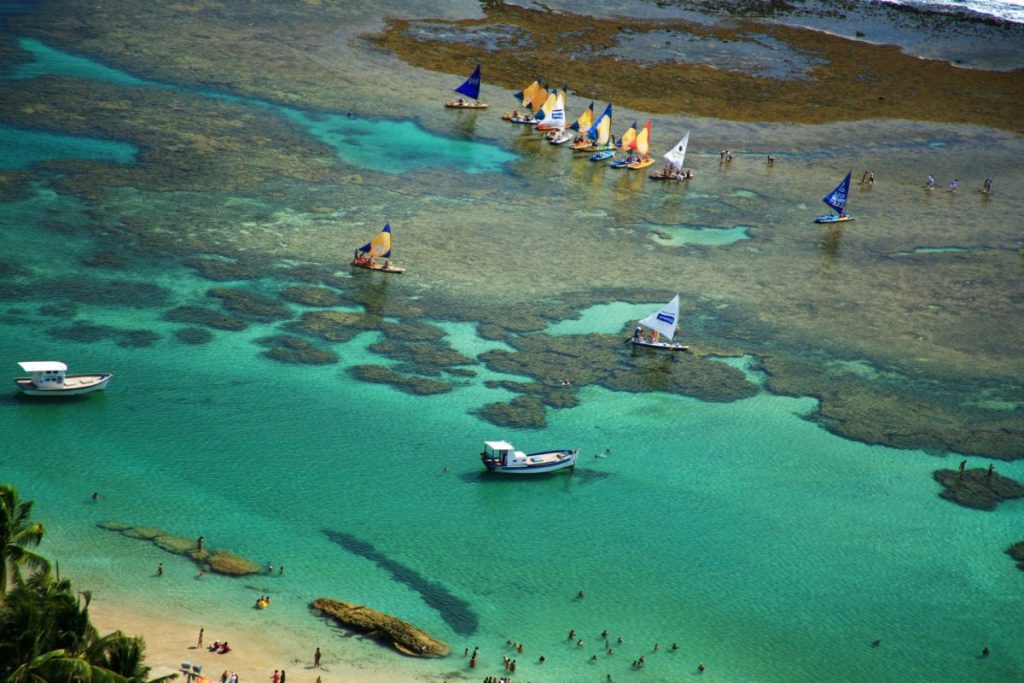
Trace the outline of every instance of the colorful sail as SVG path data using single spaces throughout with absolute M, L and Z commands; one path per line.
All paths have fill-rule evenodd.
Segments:
M 558 100 L 558 90 L 550 92 L 540 109 L 536 112 L 535 117 L 539 120 L 546 121 L 550 116 Z
M 830 193 L 823 198 L 824 203 L 841 215 L 845 215 L 845 209 L 848 197 L 852 170 L 839 185 Z
M 664 156 L 677 170 L 682 170 L 690 133 L 688 130 L 677 145 L 667 152 Z
M 637 135 L 637 124 L 635 120 L 631 126 L 622 136 L 620 140 L 620 148 L 624 150 L 635 148 L 635 142 Z
M 533 96 L 528 106 L 534 111 L 539 111 L 547 100 L 549 94 L 546 86 L 542 87 L 538 86 L 538 88 L 534 91 Z
M 581 131 L 587 131 L 593 123 L 594 106 L 594 102 L 591 102 L 589 106 L 570 127 L 572 130 Z
M 386 224 L 382 230 L 371 241 L 359 248 L 360 252 L 367 253 L 374 257 L 385 258 L 389 258 L 391 250 L 391 231 L 390 224 Z
M 470 77 L 461 85 L 453 90 L 455 92 L 476 100 L 479 96 L 481 81 L 481 68 L 479 63 Z
M 652 330 L 656 331 L 662 336 L 671 341 L 676 331 L 679 317 L 679 297 L 677 294 L 672 300 L 658 311 L 651 315 L 639 321 L 640 324 Z
M 588 130 L 587 134 L 590 139 L 594 140 L 596 146 L 604 146 L 609 143 L 612 119 L 612 105 L 609 103 L 603 113 L 597 120 Z
M 566 92 L 564 89 L 558 93 L 555 104 L 551 111 L 547 121 L 548 125 L 560 129 L 564 129 L 566 124 L 565 114 Z
M 634 146 L 641 159 L 646 159 L 648 156 L 651 131 L 651 122 L 649 119 L 645 125 L 637 134 Z
M 522 91 L 515 94 L 515 97 L 521 102 L 524 107 L 529 107 L 537 90 L 541 88 L 539 81 L 535 80 Z

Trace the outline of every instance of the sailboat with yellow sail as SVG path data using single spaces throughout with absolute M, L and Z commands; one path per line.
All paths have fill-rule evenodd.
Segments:
M 386 224 L 382 230 L 368 243 L 355 250 L 351 266 L 387 273 L 398 274 L 405 272 L 405 268 L 394 265 L 390 260 L 392 245 L 391 229 L 390 224 Z M 379 262 L 378 258 L 385 259 L 383 263 Z
M 502 118 L 513 123 L 534 125 L 539 122 L 532 112 L 540 108 L 546 100 L 548 95 L 547 91 L 536 79 L 521 91 L 514 95 L 526 109 L 525 111 L 515 110 L 505 113 Z
M 650 145 L 651 125 L 651 121 L 648 119 L 644 127 L 638 132 L 635 140 L 634 147 L 639 158 L 628 166 L 629 169 L 636 170 L 645 168 L 653 164 L 655 160 L 648 154 Z
M 549 140 L 550 144 L 560 145 L 578 138 L 580 142 L 585 139 L 585 132 L 593 124 L 594 106 L 594 102 L 591 102 L 588 108 L 584 110 L 576 121 L 568 128 L 550 137 Z
M 609 102 L 604 111 L 587 131 L 587 136 L 584 147 L 577 142 L 572 145 L 573 150 L 593 153 L 612 152 L 602 158 L 608 158 L 614 154 L 614 147 L 611 142 L 612 106 Z

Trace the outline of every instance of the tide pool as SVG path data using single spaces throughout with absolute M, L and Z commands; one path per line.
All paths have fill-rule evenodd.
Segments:
M 436 168 L 468 173 L 498 172 L 506 164 L 516 159 L 517 155 L 496 146 L 470 140 L 444 137 L 429 132 L 411 121 L 371 120 L 346 114 L 306 111 L 251 98 L 187 87 L 187 92 L 271 110 L 306 130 L 308 134 L 333 148 L 345 164 L 390 174 L 399 174 L 419 168 Z M 121 85 L 183 89 L 176 86 L 143 79 L 83 57 L 72 55 L 49 47 L 37 40 L 23 38 L 18 41 L 20 47 L 33 55 L 33 60 L 17 65 L 12 77 L 17 80 L 26 80 L 47 75 L 57 75 L 108 82 Z

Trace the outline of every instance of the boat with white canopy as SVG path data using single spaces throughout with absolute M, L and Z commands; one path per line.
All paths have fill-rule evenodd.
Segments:
M 22 370 L 31 375 L 27 377 L 17 377 L 14 381 L 22 393 L 33 396 L 76 395 L 104 389 L 112 378 L 114 373 L 68 375 L 66 364 L 56 361 L 29 361 L 18 363 Z
M 516 449 L 513 445 L 505 441 L 485 441 L 483 450 L 480 454 L 481 460 L 487 469 L 492 472 L 510 474 L 538 474 L 552 472 L 571 468 L 575 465 L 579 449 L 557 449 L 525 453 Z

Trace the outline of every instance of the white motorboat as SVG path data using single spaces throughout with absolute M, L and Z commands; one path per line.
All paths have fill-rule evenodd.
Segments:
M 29 377 L 15 377 L 15 383 L 24 394 L 33 396 L 76 395 L 104 389 L 112 378 L 114 373 L 87 374 L 71 375 L 66 374 L 67 367 L 64 363 L 55 361 L 32 361 L 18 363 L 24 372 L 30 373 Z
M 556 449 L 527 453 L 517 450 L 510 443 L 503 441 L 486 441 L 480 456 L 483 463 L 488 470 L 496 473 L 519 474 L 539 474 L 571 468 L 575 465 L 579 449 Z

